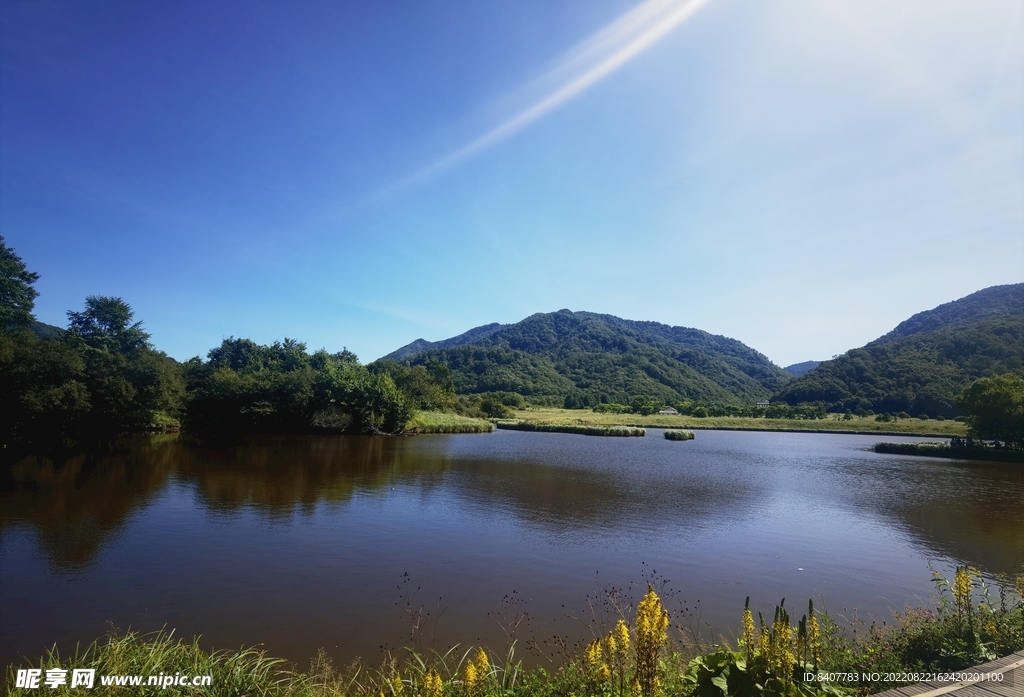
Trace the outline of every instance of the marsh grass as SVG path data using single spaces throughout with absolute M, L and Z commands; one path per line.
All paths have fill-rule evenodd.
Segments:
M 407 423 L 406 433 L 421 434 L 485 433 L 494 432 L 494 424 L 486 420 L 467 417 L 449 413 L 433 412 L 419 412 Z
M 930 442 L 908 443 L 879 442 L 873 446 L 873 450 L 878 453 L 922 456 L 970 460 L 978 460 L 1002 462 L 1024 462 L 1024 453 L 1005 449 L 999 449 L 991 447 L 965 447 L 953 448 L 947 443 Z
M 925 437 L 964 437 L 967 433 L 967 426 L 964 422 L 910 419 L 879 423 L 873 416 L 844 419 L 840 415 L 830 414 L 826 419 L 785 419 L 734 417 L 710 417 L 700 418 L 684 415 L 666 415 L 654 414 L 647 416 L 636 414 L 597 413 L 589 410 L 532 407 L 515 412 L 518 419 L 538 423 L 561 424 L 580 424 L 602 426 L 659 427 L 675 429 L 757 430 L 778 431 L 875 434 L 880 435 L 913 435 Z
M 695 437 L 694 431 L 690 430 L 667 429 L 664 433 L 664 437 L 668 440 L 679 441 L 693 440 Z
M 553 423 L 539 423 L 531 421 L 500 420 L 495 423 L 499 429 L 544 432 L 552 432 L 596 436 L 627 437 L 642 437 L 647 434 L 644 428 L 624 426 L 583 424 Z

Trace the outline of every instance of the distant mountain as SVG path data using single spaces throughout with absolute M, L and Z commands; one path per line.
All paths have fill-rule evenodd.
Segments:
M 420 338 L 383 357 L 398 362 L 403 362 L 420 353 L 433 349 L 442 349 L 465 345 L 477 340 L 482 340 L 504 326 L 498 323 L 494 323 L 474 328 L 456 337 L 436 342 L 429 342 Z
M 59 338 L 65 334 L 66 330 L 56 326 L 34 321 L 28 328 L 40 339 L 55 339 Z
M 978 378 L 1012 371 L 1024 375 L 1024 283 L 988 288 L 958 300 L 915 315 L 887 334 L 859 349 L 854 349 L 832 360 L 824 362 L 781 388 L 771 399 L 791 404 L 822 402 L 831 410 L 864 410 L 950 416 L 956 415 L 955 396 L 966 386 Z
M 689 400 L 723 404 L 748 404 L 766 398 L 791 378 L 763 355 L 736 340 L 689 328 L 626 320 L 609 315 L 563 310 L 552 313 L 537 314 L 511 325 L 490 324 L 441 342 L 416 341 L 385 357 L 413 364 L 441 361 L 450 367 L 457 392 L 465 394 L 507 390 L 553 403 L 584 406 L 604 401 L 626 403 L 637 397 L 654 397 L 670 402 Z
M 784 370 L 788 373 L 796 377 L 802 376 L 814 368 L 820 365 L 821 361 L 815 361 L 811 360 L 786 366 Z

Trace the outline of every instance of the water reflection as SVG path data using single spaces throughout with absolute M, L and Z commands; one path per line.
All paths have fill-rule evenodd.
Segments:
M 179 449 L 176 435 L 167 435 L 133 438 L 130 442 L 122 443 L 112 452 L 96 454 L 79 454 L 57 463 L 49 459 L 29 457 L 13 465 L 0 493 L 0 533 L 16 523 L 27 523 L 37 531 L 39 545 L 56 569 L 75 571 L 84 569 L 100 552 L 105 542 L 113 538 L 133 511 L 145 505 L 167 485 L 174 468 L 175 454 Z
M 500 510 L 528 524 L 556 531 L 590 529 L 622 532 L 631 528 L 657 527 L 684 519 L 689 527 L 736 518 L 738 512 L 763 506 L 785 488 L 809 501 L 824 497 L 893 521 L 937 555 L 964 561 L 992 574 L 1024 572 L 1024 470 L 1007 464 L 946 462 L 859 452 L 823 460 L 813 448 L 797 478 L 778 481 L 786 469 L 800 464 L 801 452 L 767 452 L 761 445 L 720 447 L 694 454 L 695 468 L 663 463 L 664 453 L 638 450 L 632 440 L 578 439 L 563 451 L 564 437 L 516 433 L 520 441 L 511 449 L 477 439 L 454 444 L 447 438 L 319 437 L 256 437 L 216 447 L 167 434 L 135 437 L 109 453 L 74 456 L 60 463 L 32 457 L 15 464 L 0 493 L 0 531 L 22 522 L 37 530 L 39 546 L 56 570 L 83 571 L 132 516 L 175 482 L 188 485 L 204 508 L 223 515 L 249 509 L 280 523 L 299 515 L 311 516 L 321 502 L 340 507 L 357 495 L 384 491 L 396 486 L 413 487 L 428 496 L 436 487 L 447 486 L 466 508 Z
M 58 642 L 92 640 L 108 621 L 145 630 L 171 625 L 186 634 L 202 633 L 217 647 L 264 641 L 277 654 L 303 662 L 321 646 L 332 647 L 339 662 L 373 654 L 381 644 L 401 641 L 394 627 L 395 582 L 408 570 L 432 597 L 446 596 L 445 633 L 452 641 L 491 640 L 488 617 L 505 593 L 519 589 L 548 633 L 580 629 L 560 622 L 563 603 L 577 603 L 593 590 L 594 571 L 615 585 L 635 581 L 647 561 L 705 604 L 705 618 L 718 628 L 732 627 L 747 594 L 765 603 L 822 592 L 827 599 L 887 618 L 889 608 L 930 595 L 927 566 L 968 562 L 989 573 L 1024 573 L 1024 470 L 1012 466 L 938 461 L 874 454 L 871 437 L 767 433 L 700 432 L 696 441 L 672 444 L 653 433 L 641 440 L 502 431 L 494 434 L 405 438 L 338 437 L 262 437 L 226 444 L 192 443 L 175 436 L 138 437 L 110 452 L 54 462 L 31 458 L 14 465 L 0 492 L 0 661 Z
M 1007 463 L 952 461 L 887 455 L 883 460 L 872 463 L 872 471 L 867 481 L 873 483 L 869 494 L 857 499 L 859 504 L 893 521 L 935 554 L 970 564 L 990 575 L 1024 573 L 1024 467 Z

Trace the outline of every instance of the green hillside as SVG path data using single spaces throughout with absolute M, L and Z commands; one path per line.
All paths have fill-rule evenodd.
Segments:
M 1002 316 L 1024 316 L 1024 283 L 988 287 L 959 299 L 916 314 L 898 325 L 895 329 L 883 336 L 867 344 L 868 347 L 888 343 L 918 333 L 948 327 L 969 325 L 987 318 Z
M 826 362 L 784 386 L 772 399 L 793 405 L 816 402 L 823 403 L 832 411 L 856 410 L 950 417 L 956 415 L 955 397 L 967 385 L 978 378 L 1012 371 L 1024 375 L 1024 316 L 1000 315 L 971 323 L 953 322 L 943 328 L 909 333 L 901 338 L 872 343 Z
M 767 397 L 790 378 L 763 355 L 736 340 L 689 328 L 626 320 L 608 315 L 563 310 L 554 313 L 536 314 L 516 324 L 481 327 L 453 339 L 432 344 L 420 340 L 389 355 L 417 365 L 439 360 L 450 367 L 457 392 L 466 394 L 500 391 L 516 392 L 541 402 L 583 406 L 605 402 L 627 403 L 636 397 L 653 397 L 669 402 L 691 400 L 722 404 L 749 404 Z
M 787 366 L 783 369 L 788 373 L 794 376 L 799 377 L 804 375 L 811 370 L 821 364 L 821 361 L 815 361 L 811 360 L 798 363 Z

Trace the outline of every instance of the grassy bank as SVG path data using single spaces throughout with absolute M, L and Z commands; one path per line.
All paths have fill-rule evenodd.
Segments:
M 489 433 L 494 431 L 494 426 L 491 422 L 481 419 L 476 419 L 448 413 L 434 412 L 419 412 L 407 423 L 406 433 L 422 434 L 471 433 Z
M 666 429 L 664 433 L 665 439 L 669 440 L 678 441 L 693 440 L 695 437 L 694 431 L 689 430 Z
M 858 678 L 828 683 L 804 682 L 806 673 L 879 674 L 957 671 L 1024 649 L 1024 577 L 997 587 L 986 586 L 975 571 L 963 566 L 951 581 L 935 577 L 939 597 L 935 609 L 907 609 L 883 625 L 856 624 L 847 632 L 812 602 L 797 611 L 781 602 L 770 620 L 738 607 L 740 635 L 735 645 L 699 643 L 679 632 L 679 620 L 650 586 L 639 603 L 615 590 L 606 591 L 614 611 L 606 621 L 591 621 L 592 642 L 572 648 L 566 643 L 553 665 L 526 670 L 516 655 L 515 623 L 508 625 L 508 647 L 497 653 L 478 646 L 456 646 L 443 653 L 405 650 L 370 668 L 357 661 L 338 671 L 322 649 L 305 672 L 256 648 L 207 652 L 194 640 L 180 640 L 171 633 L 111 635 L 70 656 L 53 649 L 36 662 L 8 667 L 5 688 L 12 697 L 45 694 L 65 696 L 84 693 L 84 687 L 70 687 L 74 669 L 95 670 L 92 696 L 139 695 L 245 697 L 563 697 L 588 695 L 606 697 L 717 697 L 760 695 L 764 697 L 865 694 L 904 684 Z M 39 670 L 37 686 L 16 686 L 18 668 Z M 110 676 L 140 676 L 141 688 L 111 685 Z M 53 688 L 44 685 L 50 670 L 64 683 Z M 207 684 L 181 684 L 183 678 L 190 683 L 195 676 L 210 676 Z M 153 675 L 158 684 L 146 685 Z
M 642 437 L 646 435 L 645 429 L 634 427 L 614 425 L 606 425 L 559 423 L 539 423 L 532 421 L 514 421 L 509 420 L 495 422 L 499 429 L 530 431 L 567 433 L 583 435 L 619 437 Z
M 921 443 L 898 443 L 880 442 L 873 447 L 874 451 L 880 453 L 912 455 L 956 459 L 1024 463 L 1024 452 L 992 448 L 964 447 L 952 448 L 949 444 L 929 442 Z
M 608 426 L 655 427 L 678 429 L 757 430 L 871 434 L 880 435 L 910 435 L 936 437 L 966 436 L 967 430 L 966 424 L 950 420 L 946 421 L 909 419 L 885 422 L 876 421 L 874 417 L 852 417 L 847 420 L 840 415 L 830 415 L 825 419 L 778 419 L 735 417 L 713 417 L 699 418 L 681 415 L 652 415 L 596 413 L 589 410 L 574 410 L 535 407 L 516 411 L 517 418 L 539 423 Z

